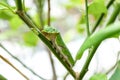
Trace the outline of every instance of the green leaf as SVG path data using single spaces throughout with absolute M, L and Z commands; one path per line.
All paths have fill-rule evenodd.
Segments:
M 77 24 L 76 28 L 79 33 L 83 33 L 84 32 L 86 28 L 86 24 Z
M 101 29 L 101 30 L 97 32 L 92 34 L 91 36 L 86 39 L 78 51 L 77 55 L 76 56 L 76 60 L 80 59 L 82 56 L 85 50 L 87 49 L 98 45 L 104 40 L 120 32 L 120 24 L 119 26 L 120 22 L 117 23 L 117 22 L 113 24 L 108 26 L 103 29 Z
M 87 22 L 86 21 L 85 15 L 86 17 L 85 13 L 82 13 L 82 14 L 79 20 L 79 24 L 83 24 Z
M 36 14 L 32 17 L 33 21 L 37 24 L 36 25 L 40 25 L 40 19 L 38 18 L 40 18 L 38 14 Z M 39 27 L 40 27 L 41 26 L 39 26 Z
M 0 74 L 0 80 L 7 80 L 5 77 Z
M 0 10 L 0 18 L 5 20 L 9 20 L 14 16 L 13 13 L 8 10 Z
M 17 16 L 14 17 L 9 21 L 11 29 L 15 30 L 19 28 L 23 23 L 19 17 Z
M 31 32 L 27 32 L 23 35 L 23 39 L 26 45 L 31 46 L 36 46 L 38 42 L 38 38 L 34 33 L 30 31 Z
M 0 0 L 0 2 L 8 4 L 6 3 L 8 3 L 7 0 Z
M 89 5 L 88 10 L 89 14 L 91 14 L 96 17 L 96 18 L 100 16 L 101 13 L 105 13 L 106 14 L 107 13 L 107 9 L 105 5 L 105 0 L 93 0 L 93 2 Z
M 99 73 L 94 75 L 89 79 L 92 80 L 107 80 L 107 78 L 106 74 Z
M 120 61 L 119 61 L 116 69 L 112 76 L 111 76 L 109 80 L 120 80 Z
M 82 14 L 77 25 L 76 24 L 76 28 L 79 33 L 83 33 L 85 31 L 86 27 L 86 23 L 85 14 L 83 12 Z
M 1 2 L 0 3 L 0 18 L 2 19 L 9 20 L 15 15 L 13 13 L 15 12 L 13 11 L 15 8 L 16 7 L 11 7 L 7 4 L 5 3 L 8 3 L 3 1 Z

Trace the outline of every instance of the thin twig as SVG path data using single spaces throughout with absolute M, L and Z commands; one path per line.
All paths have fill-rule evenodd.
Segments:
M 53 75 L 53 80 L 57 80 L 57 77 L 55 68 L 54 61 L 52 57 L 52 55 L 48 49 L 47 49 L 49 56 L 51 64 Z M 50 12 L 51 9 L 50 0 L 48 0 L 48 26 L 52 25 L 51 24 L 50 17 L 51 19 L 50 15 L 51 17 Z
M 53 79 L 51 80 L 57 80 L 57 77 L 55 68 L 54 61 L 51 54 L 50 50 L 46 48 L 48 53 L 51 64 L 53 75 Z
M 51 9 L 50 0 L 48 0 L 48 25 L 49 27 L 51 22 L 50 19 L 50 11 Z
M 27 80 L 29 80 L 29 78 L 19 70 L 10 62 L 8 61 L 10 60 L 8 60 L 4 57 L 1 55 L 0 54 L 0 58 L 12 67 L 20 74 Z
M 36 6 L 37 4 L 37 8 L 39 15 L 40 19 L 40 23 L 43 29 L 44 25 L 43 18 L 43 8 L 44 0 L 35 0 Z M 51 64 L 53 75 L 53 80 L 57 80 L 57 78 L 54 64 L 54 59 L 53 61 L 52 56 L 50 50 L 46 47 L 45 46 L 47 53 L 48 51 L 48 54 Z M 50 0 L 48 2 L 48 24 L 50 27 Z
M 86 0 L 85 1 L 86 13 L 86 22 L 87 34 L 89 37 L 90 33 L 89 27 L 89 23 L 88 10 L 88 1 Z
M 23 66 L 27 69 L 33 74 L 39 78 L 43 80 L 47 80 L 45 79 L 44 78 L 40 76 L 36 73 L 30 68 L 27 66 L 19 59 L 11 53 L 0 43 L 0 47 L 6 51 L 11 57 L 17 61 Z
M 64 77 L 63 80 L 67 80 L 66 79 L 69 74 L 68 72 L 67 72 Z

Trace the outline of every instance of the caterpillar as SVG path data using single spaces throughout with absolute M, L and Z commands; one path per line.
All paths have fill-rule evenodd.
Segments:
M 61 51 L 55 43 L 54 41 L 50 41 L 51 44 L 53 49 L 55 49 L 56 52 L 62 60 L 66 63 L 68 67 L 72 68 L 72 66 L 68 60 L 68 57 L 62 53 L 61 52 Z

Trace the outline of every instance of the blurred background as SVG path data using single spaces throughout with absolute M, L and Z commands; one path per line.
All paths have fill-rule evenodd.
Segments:
M 4 56 L 7 59 L 13 64 L 21 71 L 31 80 L 40 80 L 40 78 L 39 78 L 33 74 L 17 61 L 6 52 L 2 47 L 3 46 L 13 55 L 20 59 L 23 63 L 29 67 L 38 74 L 44 78 L 48 80 L 52 80 L 52 78 L 53 74 L 49 57 L 48 52 L 46 47 L 40 39 L 30 31 L 26 24 L 15 14 L 14 14 L 5 7 L 1 5 L 0 6 L 0 55 Z M 61 34 L 64 41 L 72 54 L 72 55 L 75 59 L 75 56 L 79 48 L 87 36 L 86 32 L 85 9 L 84 0 L 51 0 L 51 25 L 61 32 Z M 89 80 L 92 75 L 96 73 L 103 72 L 107 72 L 116 62 L 117 56 L 120 49 L 120 43 L 118 39 L 111 38 L 104 41 L 102 43 L 99 47 L 97 51 L 90 64 L 89 70 L 84 79 L 85 80 Z M 0 60 L 0 74 L 7 78 L 9 80 L 25 80 L 22 76 L 6 63 L 1 59 Z M 38 26 L 43 24 L 40 24 L 39 16 L 35 0 L 25 0 L 25 2 L 26 10 L 29 15 Z M 63 65 L 58 61 L 54 55 L 52 55 L 54 60 L 55 68 L 58 79 L 59 80 L 63 80 L 64 77 L 67 72 Z M 95 15 L 100 15 L 102 12 L 107 13 L 110 13 L 110 11 L 108 12 L 105 11 L 107 10 L 95 11 L 93 13 L 91 9 L 89 17 L 90 23 L 90 29 L 92 29 L 96 19 L 99 17 Z M 74 69 L 75 71 L 79 72 L 81 69 L 86 59 L 87 55 L 87 51 L 86 51 L 81 60 L 76 63 Z M 43 12 L 44 22 L 45 26 L 47 23 L 47 13 L 48 11 L 47 0 L 44 0 Z M 7 2 L 15 11 L 15 5 L 14 0 L 0 0 L 0 2 L 6 3 Z M 74 80 L 70 74 L 67 78 L 67 80 Z M 101 0 L 105 2 L 105 6 L 109 0 Z M 92 0 L 88 0 L 91 4 Z M 106 17 L 107 17 L 111 14 L 107 14 Z M 110 10 L 112 11 L 113 5 Z M 108 77 L 110 77 L 109 74 Z M 99 25 L 102 26 L 104 25 Z

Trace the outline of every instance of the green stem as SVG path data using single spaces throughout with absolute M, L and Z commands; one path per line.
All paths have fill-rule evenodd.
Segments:
M 22 11 L 23 9 L 22 4 L 22 0 L 15 0 L 17 9 L 19 12 L 19 10 Z
M 102 13 L 95 24 L 92 30 L 92 33 L 95 31 L 102 20 L 105 14 L 103 13 Z M 106 6 L 108 10 L 109 8 L 113 3 L 115 0 L 111 0 L 107 5 L 108 6 Z
M 97 49 L 99 45 L 100 44 L 97 45 L 92 48 L 90 49 L 92 49 L 88 55 L 87 59 L 82 69 L 78 78 L 76 79 L 78 80 L 82 80 L 84 76 L 88 70 L 89 65 Z
M 110 17 L 109 21 L 107 22 L 107 26 L 108 25 L 114 22 L 120 11 L 120 3 L 119 2 L 117 3 L 116 4 L 114 8 L 114 10 Z
M 88 37 L 90 34 L 89 26 L 89 22 L 88 11 L 88 1 L 86 0 L 85 1 L 86 13 L 86 21 L 87 33 Z
M 50 4 L 50 0 L 48 0 L 48 26 L 50 26 L 50 21 L 51 23 L 50 18 L 50 8 L 51 10 Z
M 106 7 L 107 7 L 107 9 L 113 4 L 115 0 L 111 0 Z
M 8 53 L 11 57 L 17 61 L 23 66 L 36 76 L 43 80 L 47 80 L 43 78 L 36 73 L 30 68 L 27 66 L 19 59 L 11 53 L 0 43 L 0 47 Z

